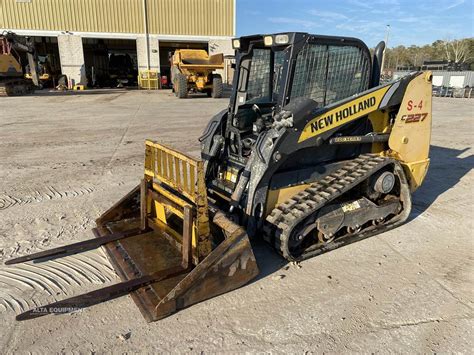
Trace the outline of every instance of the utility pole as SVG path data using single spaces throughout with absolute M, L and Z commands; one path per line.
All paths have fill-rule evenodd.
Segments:
M 383 53 L 383 56 L 381 66 L 381 73 L 383 76 L 384 65 L 385 61 L 386 51 L 388 47 L 388 42 L 390 30 L 390 24 L 386 25 L 385 46 Z

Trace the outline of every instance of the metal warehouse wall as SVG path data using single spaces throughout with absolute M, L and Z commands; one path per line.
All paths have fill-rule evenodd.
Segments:
M 143 0 L 0 0 L 0 28 L 10 29 L 59 31 L 130 33 L 143 33 Z M 147 0 L 149 34 L 233 36 L 234 6 L 234 0 Z
M 456 87 L 461 88 L 467 86 L 474 87 L 474 71 L 458 71 L 460 72 L 452 71 L 432 71 L 433 77 L 433 85 L 437 86 Z M 396 71 L 394 74 L 394 79 L 402 77 L 411 73 L 408 71 Z
M 149 32 L 160 34 L 178 34 L 201 35 L 234 36 L 233 29 L 234 15 L 233 0 L 149 0 L 148 4 Z

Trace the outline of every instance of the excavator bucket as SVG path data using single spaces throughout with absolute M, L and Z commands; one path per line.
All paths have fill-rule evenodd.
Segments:
M 122 282 L 118 284 L 31 310 L 16 317 L 20 320 L 32 318 L 66 309 L 76 309 L 98 303 L 130 293 L 136 304 L 147 321 L 156 321 L 188 306 L 237 288 L 252 280 L 259 272 L 249 239 L 244 229 L 231 221 L 222 211 L 213 208 L 212 222 L 210 218 L 202 161 L 177 152 L 158 143 L 146 141 L 145 174 L 140 184 L 96 220 L 97 226 L 93 231 L 96 238 L 70 246 L 71 250 L 66 246 L 47 252 L 43 252 L 8 262 L 13 263 L 64 254 L 89 249 L 91 245 L 102 245 Z

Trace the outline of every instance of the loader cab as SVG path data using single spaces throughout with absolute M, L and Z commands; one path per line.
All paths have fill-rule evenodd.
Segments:
M 279 34 L 241 37 L 233 40 L 233 47 L 237 51 L 236 60 L 236 73 L 234 77 L 234 90 L 231 100 L 230 106 L 233 113 L 252 104 L 271 105 L 281 108 L 294 99 L 303 97 L 312 99 L 324 106 L 368 89 L 371 75 L 371 64 L 370 53 L 366 45 L 358 39 L 346 37 L 324 36 L 310 35 L 306 33 L 281 33 Z
M 288 74 L 288 64 L 292 50 L 289 36 L 285 34 L 278 37 L 280 45 L 275 45 L 273 36 L 249 36 L 233 40 L 233 45 L 237 52 L 236 59 L 236 72 L 234 76 L 234 90 L 231 99 L 229 110 L 233 116 L 232 125 L 241 131 L 245 131 L 251 128 L 259 116 L 266 115 L 275 110 L 275 106 L 281 101 L 281 93 L 285 88 L 281 85 L 286 81 L 282 78 Z
M 306 33 L 293 32 L 270 35 L 259 35 L 242 37 L 233 40 L 233 46 L 236 51 L 236 72 L 234 76 L 233 91 L 229 106 L 227 132 L 230 139 L 231 154 L 239 156 L 249 154 L 252 144 L 260 133 L 271 126 L 274 115 L 287 105 L 297 100 L 312 99 L 318 109 L 369 89 L 372 68 L 369 50 L 363 42 L 354 38 L 310 35 Z

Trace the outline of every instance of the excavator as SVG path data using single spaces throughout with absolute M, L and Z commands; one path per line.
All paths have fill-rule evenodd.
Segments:
M 38 62 L 34 44 L 28 37 L 24 40 L 12 32 L 8 31 L 4 31 L 0 36 L 0 96 L 18 96 L 33 92 L 40 84 L 40 79 L 37 72 Z M 29 69 L 28 78 L 24 77 L 23 69 L 21 63 L 21 59 L 18 52 L 25 52 L 27 56 Z
M 235 38 L 236 63 L 232 94 L 227 108 L 212 117 L 200 138 L 201 155 L 198 159 L 152 140 L 145 141 L 144 174 L 137 186 L 96 220 L 95 237 L 78 243 L 8 260 L 6 265 L 30 261 L 39 262 L 103 246 L 122 282 L 17 314 L 17 320 L 25 320 L 53 313 L 63 313 L 130 294 L 147 321 L 156 321 L 186 307 L 243 286 L 258 275 L 259 269 L 251 243 L 264 238 L 286 261 L 299 263 L 303 260 L 402 225 L 410 215 L 413 192 L 422 184 L 428 169 L 432 114 L 431 110 L 432 76 L 431 72 L 414 72 L 396 81 L 380 85 L 381 65 L 385 44 L 380 42 L 372 55 L 364 43 L 356 38 L 315 35 L 293 32 Z

